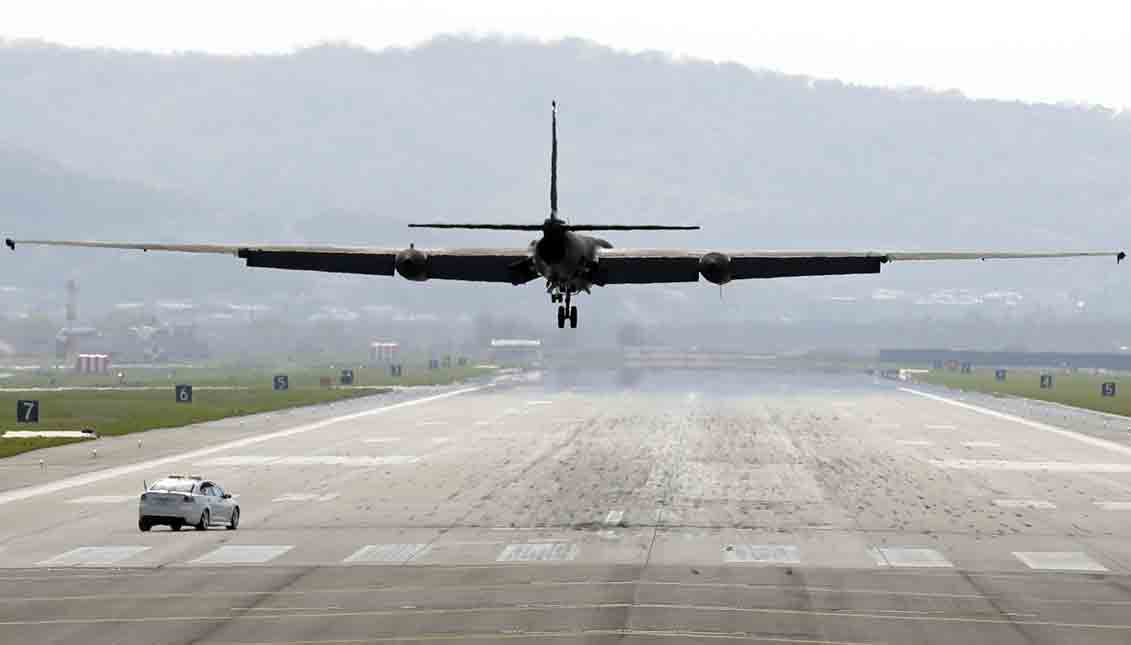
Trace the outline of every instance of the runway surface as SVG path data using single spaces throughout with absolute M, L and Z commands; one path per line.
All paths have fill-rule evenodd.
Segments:
M 348 643 L 440 641 L 879 643 L 1129 643 L 1131 633 L 1131 423 L 862 377 L 769 372 L 737 375 L 673 374 L 620 389 L 607 377 L 586 377 L 583 387 L 547 376 L 383 395 L 295 411 L 147 433 L 141 439 L 100 440 L 97 459 L 85 444 L 15 457 L 0 466 L 0 643 Z M 137 531 L 136 498 L 143 482 L 173 472 L 203 474 L 237 494 L 243 518 L 239 531 Z

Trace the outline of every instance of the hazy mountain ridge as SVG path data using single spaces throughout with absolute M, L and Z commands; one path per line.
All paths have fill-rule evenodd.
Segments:
M 575 222 L 702 223 L 697 234 L 622 234 L 612 241 L 619 246 L 753 247 L 1080 247 L 1117 245 L 1131 202 L 1131 126 L 1125 117 L 1102 108 L 968 100 L 956 94 L 859 87 L 724 64 L 674 59 L 660 54 L 625 54 L 578 39 L 544 44 L 513 40 L 441 38 L 420 47 L 376 52 L 332 44 L 281 56 L 158 55 L 14 44 L 0 47 L 0 138 L 86 173 L 135 182 L 207 200 L 218 214 L 205 239 L 303 240 L 393 246 L 409 243 L 524 245 L 529 239 L 512 235 L 421 234 L 402 227 L 413 220 L 538 222 L 546 214 L 550 98 L 561 103 L 561 202 L 564 215 Z M 757 296 L 820 293 L 867 283 L 868 289 L 922 282 L 992 288 L 1047 285 L 1048 264 L 990 271 L 983 266 L 885 270 L 883 278 L 840 278 L 757 285 Z M 1125 283 L 1106 266 L 1084 262 L 1074 267 L 1064 288 L 1108 292 Z M 78 219 L 36 220 L 45 233 L 74 236 Z M 138 211 L 124 207 L 116 229 L 129 231 Z M 187 228 L 174 225 L 166 233 L 180 238 Z M 448 296 L 460 291 L 429 286 Z

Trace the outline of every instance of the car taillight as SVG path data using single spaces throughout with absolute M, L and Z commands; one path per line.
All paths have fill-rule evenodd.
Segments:
M 182 500 L 185 502 L 191 502 L 193 498 L 191 497 L 192 496 L 186 495 L 182 497 Z

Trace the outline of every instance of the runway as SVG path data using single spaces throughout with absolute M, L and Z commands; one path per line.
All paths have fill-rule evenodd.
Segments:
M 102 444 L 96 461 L 85 443 L 7 460 L 0 468 L 0 637 L 4 643 L 332 643 L 537 640 L 558 642 L 981 643 L 1131 643 L 1131 422 L 850 375 L 761 372 L 741 375 L 689 374 L 654 377 L 627 389 L 605 377 L 564 383 L 550 375 L 375 396 L 324 406 L 144 434 L 142 447 L 127 440 Z M 243 519 L 239 530 L 137 532 L 136 501 L 142 482 L 172 472 L 201 473 L 238 495 Z

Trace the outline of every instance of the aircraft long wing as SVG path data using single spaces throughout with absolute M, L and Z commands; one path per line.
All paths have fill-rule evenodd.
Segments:
M 250 244 L 234 245 L 200 244 L 138 243 L 66 240 L 16 240 L 8 238 L 4 241 L 10 249 L 24 245 L 54 246 L 231 255 L 245 260 L 247 266 L 282 269 L 393 276 L 396 270 L 396 259 L 399 249 L 364 247 L 265 245 Z M 521 284 L 538 276 L 526 249 L 476 249 L 419 249 L 427 258 L 427 274 L 429 279 L 436 279 Z
M 701 268 L 714 269 L 723 280 L 787 277 L 879 273 L 882 265 L 890 262 L 913 261 L 1060 258 L 1093 256 L 1110 257 L 1122 262 L 1126 254 L 1121 251 L 1053 251 L 1031 252 L 996 251 L 850 251 L 828 250 L 751 250 L 727 252 L 715 252 L 700 250 L 640 249 L 612 249 L 602 251 L 594 283 L 599 285 L 686 282 L 698 281 Z

